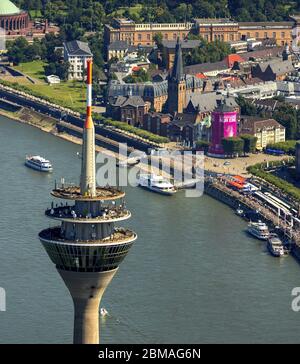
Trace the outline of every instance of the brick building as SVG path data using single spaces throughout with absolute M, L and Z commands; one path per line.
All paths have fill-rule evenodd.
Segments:
M 150 112 L 146 114 L 145 113 L 143 120 L 143 129 L 144 129 L 153 133 L 159 135 L 166 137 L 168 137 L 168 126 L 171 121 L 171 116 L 170 114 L 166 114 L 154 112 Z
M 199 35 L 204 39 L 210 42 L 217 40 L 227 42 L 231 42 L 235 41 L 240 40 L 239 33 L 238 34 L 239 28 L 239 23 L 225 18 L 219 19 L 195 19 L 194 28 L 194 32 Z
M 107 114 L 113 118 L 117 120 L 122 121 L 134 126 L 143 126 L 143 121 L 144 115 L 148 112 L 150 107 L 150 103 L 144 100 L 139 96 L 131 96 L 127 97 L 119 96 L 114 103 L 107 105 Z
M 292 43 L 293 35 L 293 28 L 296 26 L 295 21 L 287 21 L 285 22 L 240 22 L 239 24 L 238 35 L 239 39 L 255 38 L 256 39 L 267 39 L 267 38 L 276 40 L 277 45 L 282 46 L 287 43 L 290 44 Z
M 107 45 L 115 41 L 125 41 L 131 45 L 143 45 L 145 46 L 154 45 L 154 41 L 153 38 L 155 34 L 161 33 L 164 40 L 172 40 L 176 41 L 177 37 L 184 40 L 193 27 L 193 23 L 136 23 L 132 20 L 124 18 L 119 18 L 117 19 L 113 19 L 111 24 L 106 24 L 104 30 L 104 40 Z
M 28 12 L 17 7 L 12 1 L 8 0 L 0 0 L 0 26 L 5 32 L 6 40 L 13 40 L 19 37 L 26 37 L 27 41 L 32 42 L 34 38 L 42 39 L 48 32 L 58 33 L 59 29 L 57 26 L 49 26 L 48 21 L 44 19 L 45 20 L 39 21 L 35 21 L 31 20 Z
M 106 24 L 104 30 L 104 38 L 106 46 L 115 41 L 125 41 L 130 45 L 141 45 L 150 46 L 154 45 L 153 35 L 160 33 L 164 41 L 175 41 L 178 37 L 182 40 L 187 38 L 188 34 L 192 33 L 201 36 L 209 42 L 216 40 L 228 42 L 236 42 L 242 39 L 252 38 L 261 39 L 274 39 L 279 47 L 287 43 L 290 45 L 298 30 L 299 17 L 295 16 L 290 21 L 280 22 L 239 22 L 229 19 L 195 19 L 191 22 L 179 23 L 136 23 L 132 20 L 124 18 L 113 19 L 111 24 Z

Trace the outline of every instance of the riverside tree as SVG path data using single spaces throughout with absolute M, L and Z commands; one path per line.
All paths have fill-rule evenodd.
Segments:
M 234 156 L 238 156 L 243 154 L 244 152 L 244 141 L 242 138 L 236 137 L 229 137 L 227 138 L 223 138 L 222 140 L 222 144 L 224 151 L 226 155 Z
M 251 153 L 253 153 L 256 151 L 257 137 L 254 136 L 249 134 L 243 134 L 239 136 L 244 142 L 244 155 Z

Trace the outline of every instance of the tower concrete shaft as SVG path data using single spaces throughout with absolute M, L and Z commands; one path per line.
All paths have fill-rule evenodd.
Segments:
M 73 340 L 74 344 L 99 344 L 99 306 L 104 292 L 114 276 L 118 269 L 118 268 L 112 270 L 103 272 L 82 273 L 78 272 L 73 272 L 57 269 L 69 290 L 73 300 L 74 308 L 74 327 Z
M 87 104 L 86 119 L 84 124 L 83 133 L 82 156 L 82 162 L 80 183 L 81 193 L 83 195 L 95 196 L 96 192 L 95 167 L 95 131 L 94 124 L 92 118 L 92 60 L 87 60 Z

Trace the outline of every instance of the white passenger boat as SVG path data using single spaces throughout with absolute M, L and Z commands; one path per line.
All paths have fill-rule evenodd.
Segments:
M 49 160 L 47 160 L 44 158 L 40 156 L 26 156 L 25 165 L 30 168 L 40 171 L 45 172 L 50 172 L 54 169 L 53 168 Z
M 177 192 L 173 184 L 163 177 L 159 175 L 150 174 L 146 174 L 144 175 L 140 175 L 139 182 L 138 181 L 139 186 L 161 194 L 168 195 L 172 195 Z
M 271 255 L 275 256 L 276 257 L 280 257 L 285 255 L 285 253 L 283 245 L 280 239 L 277 234 L 273 233 L 269 235 L 269 236 L 267 244 L 267 248 Z
M 261 240 L 267 240 L 269 236 L 269 231 L 268 226 L 264 223 L 260 221 L 256 222 L 250 222 L 247 229 L 248 233 Z

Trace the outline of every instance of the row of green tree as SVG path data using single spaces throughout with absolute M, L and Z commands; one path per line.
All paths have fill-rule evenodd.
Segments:
M 257 139 L 255 136 L 248 134 L 242 134 L 238 136 L 240 137 L 233 137 L 223 138 L 222 140 L 222 144 L 224 151 L 225 154 L 233 157 L 236 156 L 247 155 L 245 154 L 253 153 L 256 151 L 256 147 Z
M 260 21 L 273 20 L 278 21 L 288 19 L 289 14 L 297 12 L 300 6 L 299 1 L 278 0 L 187 0 L 183 2 L 176 0 L 64 0 L 14 0 L 15 3 L 25 9 L 32 10 L 32 14 L 42 14 L 52 21 L 56 22 L 65 27 L 67 25 L 74 25 L 87 30 L 93 30 L 98 31 L 102 28 L 104 21 L 116 15 L 129 17 L 138 22 L 180 22 L 189 21 L 193 18 L 208 18 L 233 17 L 240 21 Z
M 229 44 L 218 40 L 212 41 L 214 42 L 209 42 L 201 38 L 201 43 L 199 47 L 195 48 L 190 52 L 183 55 L 184 65 L 190 65 L 197 64 L 209 62 L 217 62 L 222 60 L 228 55 L 233 52 Z
M 159 144 L 169 143 L 169 139 L 165 137 L 154 134 L 146 130 L 141 129 L 128 124 L 121 121 L 112 120 L 111 118 L 106 118 L 98 114 L 93 116 L 93 119 L 105 125 L 113 126 L 114 127 L 124 131 L 129 132 L 140 137 L 150 141 L 151 142 Z
M 256 149 L 257 138 L 249 134 L 242 134 L 237 137 L 230 137 L 222 139 L 222 144 L 225 154 L 232 157 L 244 155 L 244 156 L 250 153 L 255 153 Z M 201 140 L 196 143 L 196 148 L 202 150 L 207 153 L 210 145 L 209 141 Z

